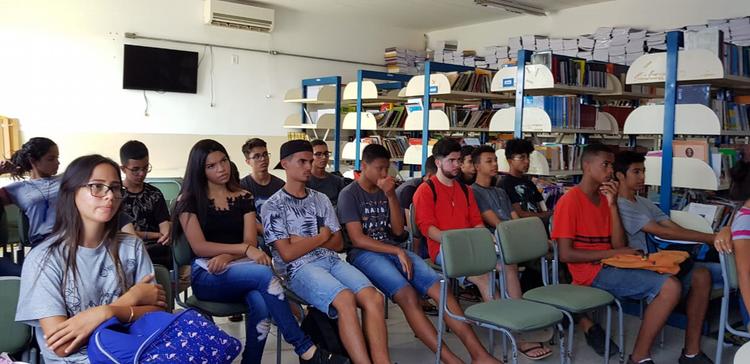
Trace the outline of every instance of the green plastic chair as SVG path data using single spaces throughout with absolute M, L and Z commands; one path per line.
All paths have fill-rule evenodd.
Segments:
M 182 186 L 183 178 L 147 178 L 145 181 L 150 184 L 159 189 L 162 193 L 170 210 L 170 214 L 171 213 L 174 203 L 173 203 L 179 195 Z
M 561 358 L 566 357 L 568 362 L 572 362 L 572 346 L 574 339 L 574 323 L 572 315 L 585 313 L 606 307 L 606 332 L 604 362 L 608 363 L 609 359 L 612 305 L 618 305 L 620 362 L 624 362 L 623 344 L 624 340 L 623 325 L 623 311 L 614 296 L 603 290 L 591 287 L 567 284 L 560 284 L 555 280 L 551 285 L 548 276 L 548 263 L 546 257 L 548 250 L 548 238 L 542 221 L 537 216 L 500 222 L 496 228 L 496 241 L 500 243 L 498 251 L 502 261 L 506 264 L 517 264 L 537 259 L 541 259 L 544 286 L 529 290 L 522 295 L 525 300 L 546 304 L 557 308 L 569 319 L 568 324 L 567 350 Z M 503 272 L 501 270 L 500 283 L 502 294 L 507 297 Z M 557 258 L 556 253 L 552 264 L 557 265 Z M 557 271 L 556 267 L 553 272 Z
M 441 247 L 443 265 L 438 326 L 438 347 L 436 353 L 436 363 L 440 364 L 444 326 L 444 318 L 446 314 L 453 319 L 489 329 L 490 333 L 489 353 L 494 356 L 494 331 L 500 331 L 512 344 L 512 363 L 517 364 L 517 348 L 513 333 L 529 332 L 556 326 L 562 331 L 561 321 L 564 315 L 559 310 L 549 305 L 525 300 L 500 299 L 476 304 L 467 308 L 462 316 L 449 310 L 446 303 L 447 291 L 447 279 L 489 274 L 490 287 L 494 287 L 495 271 L 497 258 L 492 237 L 488 230 L 483 228 L 451 230 L 443 232 Z M 562 337 L 559 345 L 562 351 L 564 346 Z
M 733 254 L 720 254 L 720 261 L 722 269 L 723 283 L 723 295 L 721 301 L 721 309 L 718 333 L 716 338 L 718 342 L 714 364 L 722 364 L 723 345 L 721 345 L 724 339 L 725 330 L 738 336 L 750 339 L 750 333 L 746 331 L 735 330 L 730 324 L 728 320 L 730 293 L 738 290 L 738 282 L 735 258 Z
M 167 306 L 170 313 L 174 310 L 174 292 L 172 286 L 170 273 L 167 267 L 158 264 L 154 264 L 155 279 L 158 284 L 162 285 L 165 291 Z
M 7 352 L 12 354 L 21 353 L 21 360 L 27 362 L 36 363 L 38 360 L 38 354 L 35 348 L 31 348 L 32 334 L 32 327 L 15 321 L 16 310 L 18 302 L 20 290 L 20 277 L 0 277 L 0 304 L 0 339 L 0 352 Z

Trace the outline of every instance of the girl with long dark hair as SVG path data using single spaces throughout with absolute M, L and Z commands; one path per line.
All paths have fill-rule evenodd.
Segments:
M 227 151 L 221 144 L 213 140 L 205 139 L 196 143 L 190 151 L 183 184 L 173 217 L 174 236 L 185 235 L 193 252 L 197 256 L 192 265 L 192 286 L 195 296 L 202 300 L 224 302 L 245 302 L 249 307 L 246 320 L 246 341 L 242 363 L 260 363 L 270 324 L 269 316 L 273 318 L 287 342 L 291 343 L 303 363 L 343 362 L 340 357 L 330 354 L 315 346 L 299 327 L 284 297 L 284 291 L 280 281 L 271 270 L 271 258 L 258 248 L 255 206 L 252 195 L 240 187 L 236 178 L 232 178 L 231 165 Z
M 16 320 L 40 328 L 35 332 L 46 363 L 88 362 L 84 347 L 94 329 L 109 318 L 116 317 L 123 322 L 132 322 L 147 312 L 162 310 L 166 305 L 164 291 L 161 286 L 153 284 L 153 267 L 141 240 L 132 235 L 119 233 L 117 217 L 123 190 L 118 164 L 99 154 L 79 157 L 69 165 L 61 179 L 56 209 L 64 213 L 57 214 L 51 235 L 31 251 L 23 266 Z

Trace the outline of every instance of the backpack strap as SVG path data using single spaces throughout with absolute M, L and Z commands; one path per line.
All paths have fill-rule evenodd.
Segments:
M 458 183 L 461 189 L 465 196 L 467 203 L 467 207 L 469 203 L 469 194 L 467 185 L 460 181 L 454 179 L 454 183 Z M 433 198 L 433 202 L 436 202 L 437 198 L 437 195 L 435 186 L 431 179 L 428 179 L 425 183 L 429 186 L 432 192 Z
M 427 180 L 425 183 L 428 185 L 432 192 L 433 199 L 433 203 L 436 203 L 437 197 L 436 189 L 434 184 L 431 179 L 427 179 Z

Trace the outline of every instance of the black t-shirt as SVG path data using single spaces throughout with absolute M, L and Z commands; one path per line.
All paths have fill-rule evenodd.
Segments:
M 247 193 L 233 198 L 228 198 L 228 210 L 217 209 L 212 199 L 209 203 L 208 208 L 204 221 L 200 221 L 200 225 L 206 241 L 229 244 L 234 244 L 243 243 L 244 239 L 244 215 L 255 211 L 254 200 L 252 194 Z M 185 211 L 198 214 L 193 206 L 187 206 Z
M 338 198 L 340 193 L 352 180 L 327 172 L 325 178 L 319 178 L 311 175 L 306 185 L 309 188 L 325 194 L 331 201 L 333 206 L 337 207 Z
M 423 182 L 422 178 L 419 177 L 408 180 L 397 187 L 395 191 L 401 207 L 404 209 L 409 209 L 413 201 L 413 197 L 419 185 Z
M 272 175 L 270 181 L 267 185 L 259 185 L 249 174 L 239 182 L 242 188 L 252 193 L 252 196 L 254 200 L 255 208 L 259 218 L 261 211 L 262 205 L 275 193 L 279 190 L 282 189 L 285 183 L 282 179 Z
M 519 203 L 523 211 L 534 212 L 543 212 L 539 207 L 539 203 L 543 201 L 543 197 L 533 182 L 527 178 L 523 177 L 519 178 L 511 175 L 505 175 L 499 181 L 497 185 L 503 189 L 509 197 L 512 204 Z
M 130 218 L 128 222 L 132 222 L 137 231 L 159 232 L 159 224 L 170 219 L 168 208 L 165 200 L 160 190 L 152 185 L 145 183 L 142 192 L 136 193 L 127 191 L 124 196 L 122 202 L 121 214 Z

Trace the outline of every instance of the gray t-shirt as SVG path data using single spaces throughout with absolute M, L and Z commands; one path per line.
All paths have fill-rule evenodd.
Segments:
M 60 177 L 56 177 L 25 180 L 13 183 L 4 187 L 6 191 L 10 196 L 12 200 L 27 217 L 29 222 L 29 241 L 34 245 L 41 243 L 44 239 L 52 230 L 55 220 L 55 214 L 60 182 Z
M 492 211 L 503 221 L 511 219 L 512 206 L 509 198 L 507 194 L 502 188 L 494 186 L 483 187 L 475 183 L 471 185 L 480 213 L 487 211 Z M 495 228 L 494 226 L 487 226 L 487 228 L 494 232 Z
M 393 237 L 390 221 L 390 210 L 387 197 L 383 191 L 379 190 L 374 193 L 369 193 L 363 189 L 356 181 L 345 188 L 341 193 L 341 201 L 338 207 L 339 218 L 342 225 L 351 222 L 361 222 L 363 233 L 372 239 L 392 245 L 399 245 Z M 360 249 L 354 248 L 348 255 L 349 260 L 353 259 L 360 253 Z
M 257 216 L 260 216 L 262 206 L 271 196 L 281 189 L 282 189 L 285 183 L 282 179 L 272 175 L 269 183 L 265 185 L 258 184 L 249 174 L 239 182 L 242 188 L 252 193 L 254 199 Z
M 309 180 L 306 185 L 309 188 L 325 194 L 331 201 L 334 207 L 336 207 L 340 192 L 352 181 L 330 173 L 326 173 L 326 177 L 322 178 L 318 178 L 313 175 L 311 175 Z
M 262 214 L 262 221 L 264 228 L 264 240 L 272 249 L 274 268 L 280 275 L 287 275 L 291 278 L 297 268 L 305 264 L 316 260 L 322 257 L 337 256 L 336 252 L 326 248 L 318 247 L 293 261 L 288 263 L 283 261 L 273 244 L 278 240 L 287 239 L 294 235 L 301 237 L 312 237 L 318 235 L 321 227 L 326 226 L 334 233 L 341 229 L 333 207 L 330 201 L 324 194 L 307 188 L 307 196 L 303 198 L 298 198 L 289 194 L 283 188 L 277 192 L 266 201 Z
M 400 204 L 403 209 L 409 209 L 411 204 L 413 203 L 413 197 L 416 191 L 419 186 L 423 181 L 421 177 L 416 177 L 418 178 L 413 178 L 404 182 L 396 188 L 396 194 L 398 198 Z
M 637 195 L 635 203 L 622 197 L 618 198 L 618 207 L 622 224 L 628 238 L 629 246 L 634 249 L 640 249 L 646 252 L 648 251 L 646 235 L 642 230 L 645 225 L 652 221 L 659 222 L 670 218 L 653 203 L 649 200 Z
M 29 253 L 24 263 L 22 272 L 19 299 L 15 320 L 39 328 L 39 320 L 47 317 L 60 316 L 71 317 L 90 308 L 112 303 L 123 294 L 119 285 L 113 262 L 104 244 L 100 244 L 97 248 L 78 247 L 76 257 L 78 272 L 78 279 L 75 283 L 72 272 L 68 273 L 66 288 L 62 293 L 65 260 L 62 245 L 48 249 L 56 239 L 52 237 L 43 242 Z M 125 287 L 130 287 L 147 275 L 153 273 L 153 266 L 141 240 L 131 235 L 120 234 L 119 256 L 125 276 Z M 37 341 L 40 345 L 42 354 L 46 363 L 89 363 L 85 348 L 65 358 L 60 358 L 46 347 L 42 329 L 37 329 L 36 333 Z

